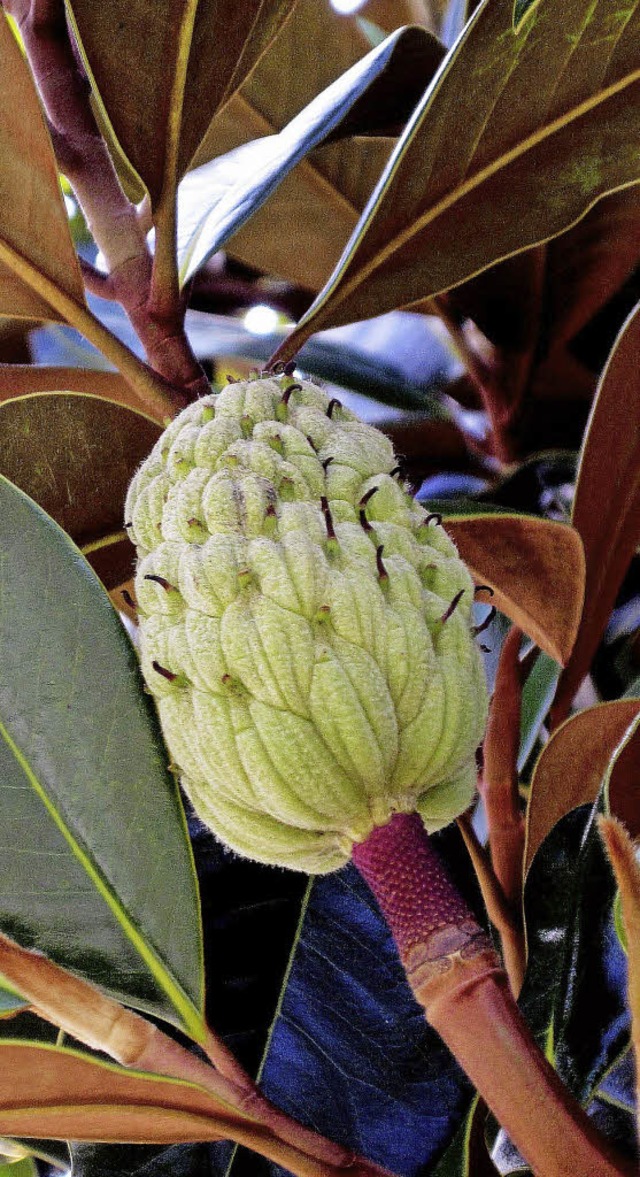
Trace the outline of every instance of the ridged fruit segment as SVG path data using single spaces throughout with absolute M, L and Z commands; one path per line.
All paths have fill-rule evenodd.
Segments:
M 321 874 L 346 864 L 354 846 L 397 813 L 418 810 L 429 831 L 448 823 L 469 805 L 475 786 L 475 751 L 485 726 L 487 699 L 483 670 L 471 629 L 473 582 L 445 531 L 411 496 L 399 476 L 390 440 L 310 383 L 283 375 L 238 382 L 189 406 L 172 422 L 134 478 L 126 502 L 126 523 L 139 555 L 137 578 L 142 669 L 157 704 L 168 749 L 199 815 L 234 851 L 257 860 Z

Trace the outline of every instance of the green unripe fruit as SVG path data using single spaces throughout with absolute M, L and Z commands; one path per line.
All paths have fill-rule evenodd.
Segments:
M 487 700 L 483 669 L 469 626 L 474 584 L 445 531 L 407 493 L 394 474 L 396 462 L 390 441 L 308 382 L 295 383 L 287 376 L 236 383 L 189 406 L 172 422 L 130 484 L 126 517 L 140 557 L 136 580 L 143 673 L 156 702 L 169 751 L 198 814 L 229 847 L 252 859 L 315 873 L 329 872 L 347 863 L 353 846 L 396 813 L 418 810 L 430 832 L 451 821 L 468 806 L 475 789 L 475 752 L 485 725 Z

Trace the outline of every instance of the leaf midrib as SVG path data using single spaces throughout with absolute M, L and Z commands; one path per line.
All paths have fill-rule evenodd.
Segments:
M 640 67 L 585 100 L 529 135 L 450 191 L 389 241 L 385 246 L 375 253 L 371 260 L 360 268 L 350 282 L 346 282 L 336 297 L 337 303 L 343 302 L 355 290 L 376 270 L 414 237 L 454 205 L 523 155 L 636 82 L 640 79 Z M 376 214 L 379 203 L 395 176 L 396 172 L 403 162 L 404 154 L 400 152 L 386 179 L 385 188 L 379 195 L 362 224 L 351 257 Z M 345 264 L 336 274 L 334 282 L 326 289 L 324 299 L 314 307 L 314 316 L 326 302 L 340 281 L 340 275 L 352 259 L 348 257 Z M 419 123 L 414 130 L 421 129 Z
M 53 804 L 39 779 L 22 751 L 0 718 L 0 737 L 5 743 L 31 786 L 69 846 L 73 854 L 109 908 L 129 941 L 138 953 L 162 991 L 167 996 L 182 1019 L 186 1029 L 199 1041 L 203 1039 L 204 1029 L 200 1015 L 186 993 L 175 981 L 156 953 L 144 939 L 120 902 L 112 887 L 76 839 L 57 808 Z

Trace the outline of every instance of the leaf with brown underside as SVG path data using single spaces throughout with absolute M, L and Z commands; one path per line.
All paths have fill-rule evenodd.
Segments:
M 640 716 L 640 702 L 636 700 L 621 700 L 596 705 L 578 713 L 556 730 L 538 759 L 532 780 L 528 810 L 525 858 L 525 874 L 543 841 L 563 816 L 580 805 L 594 802 L 616 751 Z M 614 765 L 609 786 L 613 811 L 629 817 L 625 804 L 624 780 L 629 780 L 627 756 L 632 753 L 625 753 L 625 760 L 620 759 L 618 771 Z M 640 833 L 640 822 L 636 802 L 635 829 Z
M 500 263 L 442 297 L 446 306 L 456 314 L 471 318 L 483 334 L 464 328 L 466 341 L 477 357 L 478 369 L 487 373 L 484 390 L 497 436 L 497 447 L 510 458 L 558 444 L 579 445 L 586 418 L 585 402 L 593 398 L 597 375 L 573 353 L 572 343 L 630 277 L 640 258 L 640 187 L 633 186 L 603 198 L 573 228 L 553 240 Z M 546 412 L 540 401 L 553 401 L 553 414 Z
M 640 304 L 627 320 L 617 339 L 599 385 L 581 455 L 572 513 L 573 525 L 582 537 L 586 558 L 585 607 L 573 653 L 560 681 L 556 701 L 556 716 L 563 717 L 580 682 L 588 670 L 632 557 L 640 539 L 640 384 L 638 361 L 640 346 Z
M 317 95 L 368 53 L 371 46 L 354 21 L 341 18 L 326 4 L 317 4 L 315 0 L 298 0 L 293 12 L 252 74 L 222 113 L 212 121 L 192 161 L 191 167 L 198 167 L 246 142 L 265 135 L 279 132 Z M 323 53 L 316 52 L 317 44 L 323 44 Z M 227 112 L 234 114 L 229 120 L 225 117 Z M 288 84 L 281 84 L 284 76 Z
M 38 1138 L 144 1142 L 163 1143 L 184 1140 L 215 1140 L 227 1137 L 230 1125 L 243 1122 L 243 1118 L 218 1102 L 212 1095 L 193 1084 L 156 1076 L 143 1075 L 71 1050 L 29 1042 L 6 1040 L 0 1043 L 0 1135 Z
M 562 665 L 567 662 L 574 642 L 582 609 L 584 586 L 584 557 L 579 534 L 569 526 L 531 516 L 496 514 L 487 515 L 450 516 L 444 524 L 477 582 L 488 585 L 495 591 L 491 601 L 547 653 Z
M 110 4 L 97 4 L 92 0 L 72 0 L 71 9 L 95 85 L 124 153 L 148 189 L 154 206 L 185 172 L 216 111 L 243 82 L 289 14 L 296 0 L 246 0 L 241 6 L 232 0 L 158 0 L 150 7 L 146 0 L 110 0 Z
M 112 602 L 118 610 L 127 612 L 126 601 L 119 599 L 117 591 L 121 585 L 129 582 L 134 575 L 136 564 L 136 555 L 134 547 L 123 530 L 104 537 L 98 542 L 84 546 L 82 550 L 84 556 L 111 595 Z
M 97 396 L 152 417 L 153 413 L 136 395 L 129 384 L 117 372 L 69 367 L 56 367 L 21 364 L 0 364 L 0 403 L 36 393 L 69 392 Z M 158 412 L 158 425 L 164 426 Z
M 540 303 L 544 298 L 544 353 L 566 344 L 586 325 L 620 288 L 640 261 L 640 187 L 632 186 L 603 198 L 574 226 L 539 249 L 527 251 L 490 269 L 451 292 L 448 301 L 461 313 L 472 318 L 491 342 L 500 348 L 521 351 L 540 341 Z
M 603 195 L 640 179 L 640 167 L 635 146 L 640 118 L 640 1 L 634 0 L 614 12 L 608 0 L 539 0 L 513 28 L 513 0 L 484 0 L 433 83 L 397 147 L 334 274 L 294 332 L 282 354 L 296 351 L 310 332 L 375 315 L 449 289 L 500 260 L 555 236 L 580 218 Z
M 214 228 L 209 231 L 214 249 L 224 240 L 229 253 L 266 272 L 278 274 L 311 289 L 318 289 L 331 271 L 379 177 L 393 145 L 389 136 L 398 134 L 423 93 L 445 51 L 425 29 L 413 28 L 398 35 L 392 56 L 381 71 L 373 71 L 365 89 L 333 133 L 349 142 L 329 142 L 304 157 L 284 180 L 284 164 L 292 166 L 295 152 L 310 150 L 304 135 L 283 145 L 284 155 L 276 158 L 276 178 L 279 185 L 263 210 L 258 209 L 252 178 L 265 162 L 252 156 L 228 161 L 222 158 L 201 173 L 188 175 L 181 188 L 181 209 L 195 204 L 187 189 L 202 176 L 203 194 L 195 196 L 199 222 L 208 203 Z M 254 149 L 261 152 L 277 143 L 264 137 L 277 135 L 313 100 L 366 55 L 370 47 L 357 26 L 314 0 L 300 0 L 293 14 L 244 87 L 213 122 L 193 162 L 198 168 L 254 140 L 265 140 Z M 230 188 L 238 189 L 230 212 L 226 214 L 222 233 L 214 206 L 229 199 Z M 184 217 L 181 213 L 180 250 L 184 253 Z M 313 48 L 320 43 L 325 49 L 320 55 Z
M 80 546 L 97 546 L 108 536 L 118 533 L 127 549 L 134 551 L 123 531 L 123 509 L 127 487 L 136 469 L 148 454 L 162 431 L 160 426 L 144 414 L 99 397 L 67 392 L 51 392 L 23 396 L 12 401 L 0 401 L 0 472 L 33 498 Z
M 125 615 L 129 620 L 135 624 L 138 619 L 137 604 L 135 592 L 135 579 L 131 577 L 125 581 L 112 585 L 109 589 L 109 595 L 112 602 L 117 611 Z
M 0 215 L 0 314 L 37 319 L 60 320 L 60 316 L 43 296 L 17 276 L 14 266 L 16 260 L 25 259 L 33 269 L 77 301 L 84 303 L 84 291 L 79 268 L 70 234 L 53 151 L 31 75 L 4 14 L 0 9 L 0 189 L 2 196 Z
M 616 293 L 633 272 L 640 260 L 640 187 L 633 186 L 605 197 L 572 229 L 549 243 L 547 265 L 547 304 L 553 348 L 571 340 L 602 308 Z
M 444 13 L 447 7 L 446 0 L 369 0 L 366 4 L 358 10 L 358 15 L 375 24 L 387 34 L 403 25 L 414 24 L 422 25 L 437 33 Z

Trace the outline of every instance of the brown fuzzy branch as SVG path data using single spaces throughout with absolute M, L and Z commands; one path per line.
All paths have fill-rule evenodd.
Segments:
M 285 1165 L 301 1177 L 339 1177 L 347 1169 L 351 1177 L 393 1177 L 351 1151 L 298 1124 L 268 1101 L 221 1041 L 208 1028 L 204 1045 L 216 1064 L 214 1068 L 187 1050 L 146 1019 L 122 1006 L 89 983 L 60 967 L 39 953 L 26 950 L 0 932 L 0 972 L 32 1006 L 34 1012 L 94 1050 L 103 1052 L 124 1066 L 145 1072 L 169 1076 L 197 1084 L 209 1092 L 219 1104 L 224 1117 L 229 1119 L 229 1136 L 237 1142 L 259 1150 L 267 1157 Z
M 140 218 L 122 190 L 115 168 L 90 106 L 90 86 L 78 64 L 69 33 L 63 0 L 5 0 L 5 5 L 18 21 L 24 45 L 49 121 L 53 144 L 61 170 L 67 177 L 81 206 L 91 232 L 107 263 L 111 295 L 121 302 L 142 342 L 150 365 L 173 386 L 187 391 L 187 400 L 210 391 L 206 378 L 188 343 L 184 329 L 184 305 L 179 298 L 160 315 L 154 315 L 150 303 L 152 264 Z

